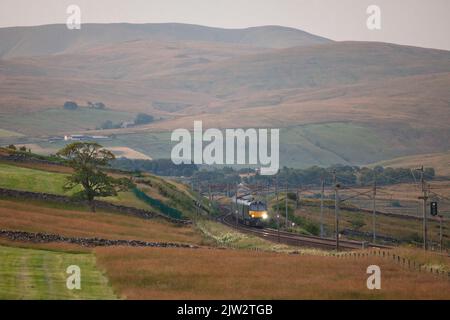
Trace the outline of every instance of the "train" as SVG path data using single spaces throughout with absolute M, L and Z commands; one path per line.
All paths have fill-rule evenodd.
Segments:
M 237 205 L 237 209 L 238 219 L 241 223 L 248 226 L 257 227 L 261 228 L 265 226 L 269 218 L 266 204 L 264 202 L 255 200 L 250 197 L 238 197 L 236 201 Z

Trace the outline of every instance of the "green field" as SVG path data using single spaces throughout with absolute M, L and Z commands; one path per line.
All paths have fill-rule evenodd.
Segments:
M 62 195 L 71 195 L 80 189 L 74 189 L 66 192 L 62 189 L 66 181 L 67 174 L 58 173 L 35 169 L 25 168 L 7 164 L 0 163 L 0 188 L 46 193 Z M 145 203 L 137 198 L 133 193 L 128 191 L 119 193 L 117 196 L 104 198 L 104 200 L 127 206 L 131 206 L 143 209 L 149 209 L 150 207 Z
M 419 136 L 424 140 L 437 134 L 437 132 L 420 132 L 410 127 L 380 127 L 348 122 L 337 122 L 335 123 L 328 123 L 312 124 L 280 128 L 280 167 L 285 166 L 297 168 L 306 168 L 314 165 L 327 166 L 339 164 L 364 165 L 375 161 L 379 161 L 413 153 L 417 145 L 414 141 L 408 140 L 408 136 Z M 170 158 L 171 149 L 176 143 L 170 141 L 170 132 L 146 133 L 117 135 L 115 139 L 103 142 L 105 146 L 127 146 L 155 158 Z
M 376 214 L 376 233 L 380 236 L 387 236 L 398 240 L 404 243 L 414 244 L 418 246 L 422 243 L 422 221 L 419 219 L 407 219 L 399 217 L 392 217 L 380 214 Z M 367 241 L 372 241 L 371 234 L 373 230 L 373 217 L 371 213 L 359 211 L 359 212 L 345 210 L 342 206 L 339 212 L 340 224 L 340 230 L 347 229 L 366 233 L 368 236 L 364 237 L 358 236 L 347 236 L 348 238 Z M 299 209 L 295 209 L 295 216 L 299 219 L 295 231 L 300 232 L 304 224 L 311 223 L 318 231 L 321 222 L 320 213 L 319 200 L 304 198 L 300 203 Z M 331 238 L 335 236 L 335 213 L 334 208 L 325 207 L 323 213 L 323 219 L 325 236 Z M 439 222 L 428 220 L 428 234 L 430 242 L 437 246 L 439 239 Z M 295 208 L 295 201 L 289 200 L 288 206 L 290 216 Z M 285 213 L 285 198 L 282 196 L 280 200 L 280 211 Z M 444 238 L 443 243 L 444 247 L 448 247 L 449 243 L 448 239 Z M 444 230 L 448 229 L 449 224 L 445 221 L 443 225 Z M 276 201 L 272 201 L 272 207 L 275 206 Z M 383 242 L 383 239 L 378 239 L 379 244 Z M 387 243 L 389 246 L 393 243 Z
M 115 299 L 116 297 L 107 280 L 100 271 L 96 269 L 95 257 L 93 254 L 79 253 L 69 253 L 54 251 L 20 248 L 0 246 L 0 299 Z M 80 267 L 81 273 L 81 290 L 69 290 L 66 286 L 66 282 L 68 275 L 65 270 L 71 265 L 76 265 Z
M 62 186 L 65 184 L 67 175 L 64 174 L 51 172 L 40 170 L 26 168 L 0 163 L 0 187 L 4 188 L 37 192 L 42 192 L 56 194 L 69 194 L 72 192 L 65 193 Z
M 10 115 L 0 116 L 0 122 L 3 129 L 17 131 L 33 137 L 37 135 L 52 135 L 66 133 L 72 133 L 75 131 L 81 131 L 90 129 L 94 129 L 98 127 L 107 120 L 111 120 L 114 123 L 133 120 L 136 114 L 122 111 L 92 109 L 81 107 L 76 110 L 66 110 L 61 107 L 57 109 L 49 109 L 42 111 L 34 112 L 21 115 Z
M 145 154 L 155 159 L 162 158 L 170 158 L 171 149 L 174 144 L 170 141 L 170 132 L 154 132 L 150 133 L 139 133 L 118 135 L 113 139 L 98 142 L 105 147 L 128 147 Z M 62 148 L 71 142 L 59 141 L 54 143 L 44 142 L 37 143 L 40 147 L 50 150 L 50 149 L 57 150 Z
M 22 134 L 13 131 L 2 129 L 0 127 L 0 138 L 18 137 L 22 136 Z
M 363 165 L 404 156 L 416 154 L 419 147 L 421 153 L 427 154 L 431 152 L 441 151 L 440 147 L 445 147 L 445 132 L 432 129 L 425 131 L 403 125 L 370 125 L 353 122 L 330 122 L 293 126 L 280 128 L 280 166 L 286 166 L 296 168 L 306 168 L 314 165 L 327 166 L 338 164 Z M 85 130 L 75 124 L 80 123 L 86 123 L 86 127 L 93 128 L 109 118 L 108 113 L 114 113 L 118 118 L 122 117 L 120 112 L 113 111 L 85 110 L 74 111 L 56 110 L 52 109 L 38 113 L 41 114 L 49 113 L 49 118 L 41 121 L 50 121 L 50 124 L 40 123 L 33 118 L 32 122 L 36 125 L 34 129 L 27 124 L 23 124 L 33 132 L 47 126 L 46 131 L 59 132 L 71 132 Z M 106 147 L 128 147 L 145 154 L 155 159 L 170 158 L 172 148 L 177 143 L 170 141 L 171 132 L 149 132 L 122 134 L 118 133 L 111 139 L 99 142 Z M 52 152 L 63 147 L 68 143 L 61 141 L 54 143 L 39 141 L 32 141 L 41 147 Z M 58 120 L 51 121 L 53 114 L 67 115 L 71 123 L 63 124 Z M 1 143 L 6 144 L 12 142 L 23 143 L 24 137 L 4 137 Z M 71 112 L 80 113 L 89 118 L 86 122 L 80 118 L 76 120 Z M 11 120 L 11 127 L 16 128 L 14 121 L 26 121 L 27 117 L 23 119 L 18 118 Z M 429 144 L 430 140 L 441 144 L 437 147 Z M 409 138 L 414 136 L 416 141 Z M 0 121 L 4 120 L 0 116 Z

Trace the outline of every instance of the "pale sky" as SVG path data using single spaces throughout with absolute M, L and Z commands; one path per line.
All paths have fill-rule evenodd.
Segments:
M 450 0 L 36 0 L 0 0 L 0 27 L 40 25 L 44 24 L 65 23 L 67 18 L 66 9 L 68 5 L 75 4 L 81 8 L 81 22 L 109 23 L 114 22 L 145 23 L 176 22 L 228 28 L 241 28 L 264 25 L 279 25 L 297 28 L 308 32 L 335 40 L 358 40 L 379 41 L 450 50 Z M 369 30 L 366 26 L 367 15 L 366 10 L 369 5 L 378 5 L 381 10 L 381 30 Z

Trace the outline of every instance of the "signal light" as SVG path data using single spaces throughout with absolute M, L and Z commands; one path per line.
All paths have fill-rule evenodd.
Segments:
M 437 202 L 431 202 L 430 205 L 430 213 L 432 216 L 436 216 L 438 213 L 438 207 Z

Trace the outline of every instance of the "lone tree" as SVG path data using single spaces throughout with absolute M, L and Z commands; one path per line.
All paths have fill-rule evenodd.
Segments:
M 93 142 L 76 142 L 68 145 L 59 151 L 57 155 L 65 158 L 74 170 L 73 174 L 67 178 L 68 180 L 64 187 L 65 190 L 71 190 L 81 185 L 82 190 L 74 194 L 74 197 L 88 201 L 90 205 L 92 212 L 95 212 L 95 205 L 94 198 L 99 197 L 115 196 L 118 192 L 127 190 L 133 186 L 132 180 L 125 178 L 114 178 L 109 176 L 103 171 L 105 167 L 109 166 L 110 161 L 115 159 L 114 154 L 110 151 L 105 149 L 97 143 Z

